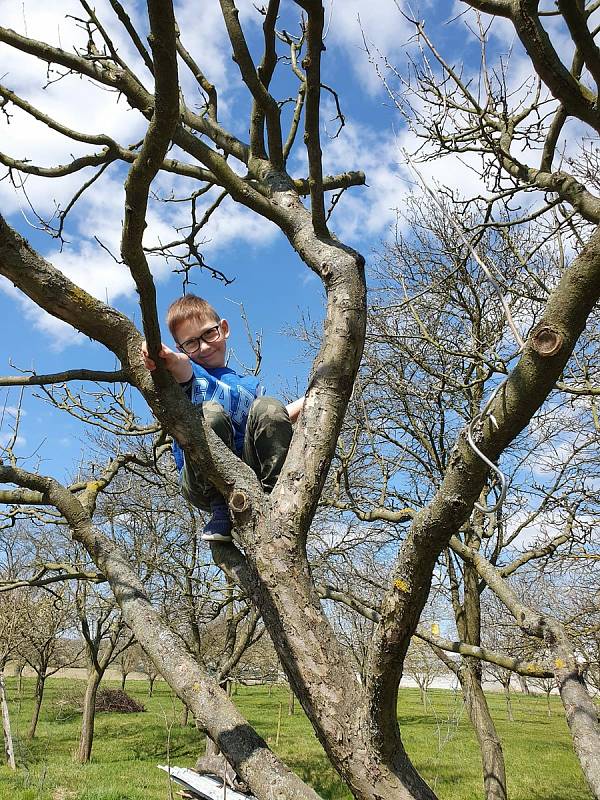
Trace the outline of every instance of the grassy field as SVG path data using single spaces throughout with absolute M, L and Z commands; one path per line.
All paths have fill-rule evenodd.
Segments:
M 31 742 L 24 739 L 32 708 L 33 680 L 25 679 L 22 696 L 18 698 L 16 679 L 7 680 L 19 768 L 16 774 L 3 765 L 0 769 L 0 800 L 166 800 L 169 796 L 167 776 L 156 768 L 156 764 L 165 762 L 192 767 L 201 745 L 201 737 L 193 727 L 181 728 L 181 705 L 164 683 L 156 683 L 153 698 L 148 698 L 144 682 L 130 681 L 126 689 L 147 706 L 146 712 L 126 715 L 98 714 L 92 762 L 84 766 L 73 763 L 72 754 L 77 744 L 80 720 L 78 716 L 65 721 L 56 719 L 54 700 L 66 690 L 75 688 L 77 680 L 49 679 L 36 738 Z M 513 697 L 515 722 L 507 722 L 503 698 L 499 693 L 488 697 L 504 745 L 511 800 L 591 800 L 571 747 L 571 743 L 559 700 L 552 697 L 552 713 L 548 717 L 545 697 Z M 442 800 L 471 800 L 482 796 L 481 773 L 477 747 L 460 700 L 447 690 L 431 690 L 429 710 L 423 711 L 417 690 L 405 689 L 401 693 L 398 711 L 405 744 L 417 767 L 436 790 Z M 287 690 L 275 687 L 270 696 L 267 687 L 240 687 L 235 699 L 243 713 L 295 771 L 325 798 L 340 800 L 349 796 L 326 760 L 300 708 L 292 717 L 287 715 Z M 279 743 L 275 743 L 280 702 L 282 709 Z

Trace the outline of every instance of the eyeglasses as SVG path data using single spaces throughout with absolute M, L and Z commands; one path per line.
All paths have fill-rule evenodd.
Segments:
M 203 332 L 200 336 L 191 338 L 177 345 L 179 349 L 187 355 L 192 355 L 198 351 L 201 346 L 201 342 L 208 344 L 218 341 L 221 337 L 221 333 L 220 322 L 219 323 Z

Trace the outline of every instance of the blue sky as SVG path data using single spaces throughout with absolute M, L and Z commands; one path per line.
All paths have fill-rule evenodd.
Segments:
M 364 51 L 363 32 L 375 55 L 379 51 L 404 70 L 411 29 L 393 0 L 351 1 L 326 4 L 328 19 L 327 48 L 323 60 L 323 80 L 338 90 L 347 124 L 337 140 L 326 135 L 335 129 L 333 105 L 326 92 L 323 96 L 323 148 L 326 173 L 359 168 L 366 172 L 368 186 L 348 191 L 332 217 L 332 228 L 342 240 L 361 250 L 367 258 L 394 225 L 395 210 L 410 187 L 401 154 L 402 147 L 413 147 L 415 139 L 390 101 Z M 281 332 L 305 314 L 320 320 L 324 296 L 319 282 L 308 270 L 275 227 L 228 201 L 218 210 L 206 231 L 205 260 L 235 280 L 228 287 L 197 271 L 193 291 L 206 297 L 233 324 L 232 347 L 247 361 L 251 361 L 236 303 L 243 302 L 252 329 L 262 331 L 264 364 L 261 376 L 271 393 L 280 395 L 285 384 L 305 386 L 309 365 L 302 360 L 299 344 Z M 131 279 L 92 238 L 96 235 L 116 254 L 121 227 L 123 167 L 115 166 L 85 194 L 70 218 L 65 232 L 68 242 L 60 253 L 57 243 L 31 226 L 35 219 L 29 202 L 41 216 L 50 216 L 56 202 L 63 206 L 81 183 L 81 175 L 50 181 L 34 178 L 26 181 L 27 198 L 6 180 L 0 182 L 0 206 L 10 222 L 56 265 L 84 287 L 139 321 Z M 0 371 L 11 374 L 10 365 L 45 373 L 80 367 L 113 369 L 115 358 L 102 347 L 52 321 L 28 303 L 5 281 L 0 284 Z M 143 122 L 112 94 L 94 88 L 89 82 L 70 77 L 45 89 L 45 66 L 1 46 L 2 82 L 48 113 L 86 132 L 106 132 L 126 145 L 143 135 Z M 221 120 L 245 140 L 247 102 L 227 49 L 217 1 L 201 4 L 185 0 L 176 5 L 183 41 L 220 90 Z M 70 477 L 84 449 L 82 426 L 32 397 L 34 392 L 26 390 L 16 452 L 30 467 L 40 458 L 42 471 L 63 479 Z M 33 0 L 26 0 L 0 12 L 2 24 L 69 50 L 81 33 L 67 14 L 82 15 L 76 0 L 60 0 L 43 8 Z M 0 118 L 3 151 L 48 166 L 66 162 L 72 153 L 89 152 L 91 148 L 64 139 L 41 125 L 29 123 L 17 109 L 10 121 Z M 430 32 L 454 61 L 466 61 L 467 69 L 475 69 L 478 48 L 463 19 L 451 21 L 464 6 L 454 2 L 422 3 L 415 12 L 427 17 Z M 185 205 L 151 204 L 147 242 L 164 241 L 173 235 L 173 226 L 185 223 Z M 423 167 L 428 177 L 439 176 L 466 191 L 477 183 L 477 176 L 452 157 L 443 164 Z M 181 293 L 181 281 L 161 259 L 151 261 L 157 284 L 161 319 L 169 302 Z M 257 52 L 261 20 L 250 1 L 238 3 L 251 46 Z M 9 436 L 19 393 L 14 388 L 4 399 L 0 444 Z M 163 175 L 154 184 L 158 193 L 185 192 L 192 184 Z M 301 137 L 290 167 L 295 177 L 305 174 Z M 296 32 L 295 5 L 287 2 L 280 25 Z M 185 68 L 181 69 L 182 89 L 192 105 L 196 88 Z M 117 31 L 106 0 L 94 6 L 109 29 Z M 496 42 L 501 50 L 511 45 L 513 33 L 500 23 Z M 132 65 L 139 66 L 130 46 L 123 41 L 121 51 Z M 294 84 L 282 78 L 281 97 L 289 95 Z M 128 3 L 129 13 L 142 19 L 140 4 Z

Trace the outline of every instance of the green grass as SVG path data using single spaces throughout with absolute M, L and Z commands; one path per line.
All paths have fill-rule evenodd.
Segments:
M 166 800 L 169 796 L 166 775 L 155 767 L 169 760 L 176 765 L 192 766 L 204 742 L 194 727 L 181 728 L 181 705 L 164 683 L 156 683 L 153 699 L 146 696 L 146 683 L 128 681 L 127 690 L 147 706 L 146 713 L 97 715 L 92 763 L 82 766 L 71 760 L 78 741 L 80 716 L 64 721 L 56 721 L 51 702 L 57 695 L 84 682 L 60 679 L 49 679 L 36 738 L 31 743 L 24 739 L 32 708 L 33 680 L 25 679 L 22 697 L 18 697 L 16 679 L 7 679 L 18 768 L 16 775 L 3 765 L 0 769 L 0 800 Z M 487 696 L 504 746 L 511 800 L 591 800 L 574 754 L 559 700 L 552 697 L 552 715 L 548 717 L 545 697 L 513 697 L 514 723 L 507 722 L 503 696 L 494 693 Z M 405 745 L 415 764 L 443 800 L 471 800 L 482 796 L 478 748 L 459 698 L 448 691 L 431 690 L 429 709 L 424 712 L 417 690 L 402 690 L 398 710 Z M 287 690 L 275 687 L 270 695 L 267 687 L 240 687 L 235 699 L 243 713 L 291 767 L 326 799 L 339 800 L 350 797 L 330 766 L 297 703 L 295 716 L 287 716 Z M 276 745 L 278 710 L 282 703 L 280 739 Z

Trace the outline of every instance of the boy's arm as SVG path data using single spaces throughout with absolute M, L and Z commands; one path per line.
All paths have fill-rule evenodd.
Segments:
M 297 420 L 302 410 L 305 400 L 305 396 L 301 397 L 286 406 L 289 416 L 291 423 L 294 424 Z
M 193 375 L 193 371 L 191 361 L 187 355 L 174 351 L 162 343 L 159 356 L 162 360 L 165 367 L 172 375 L 178 383 L 185 383 L 191 379 Z M 156 363 L 149 357 L 145 340 L 142 345 L 142 356 L 144 364 L 149 371 L 156 370 Z

